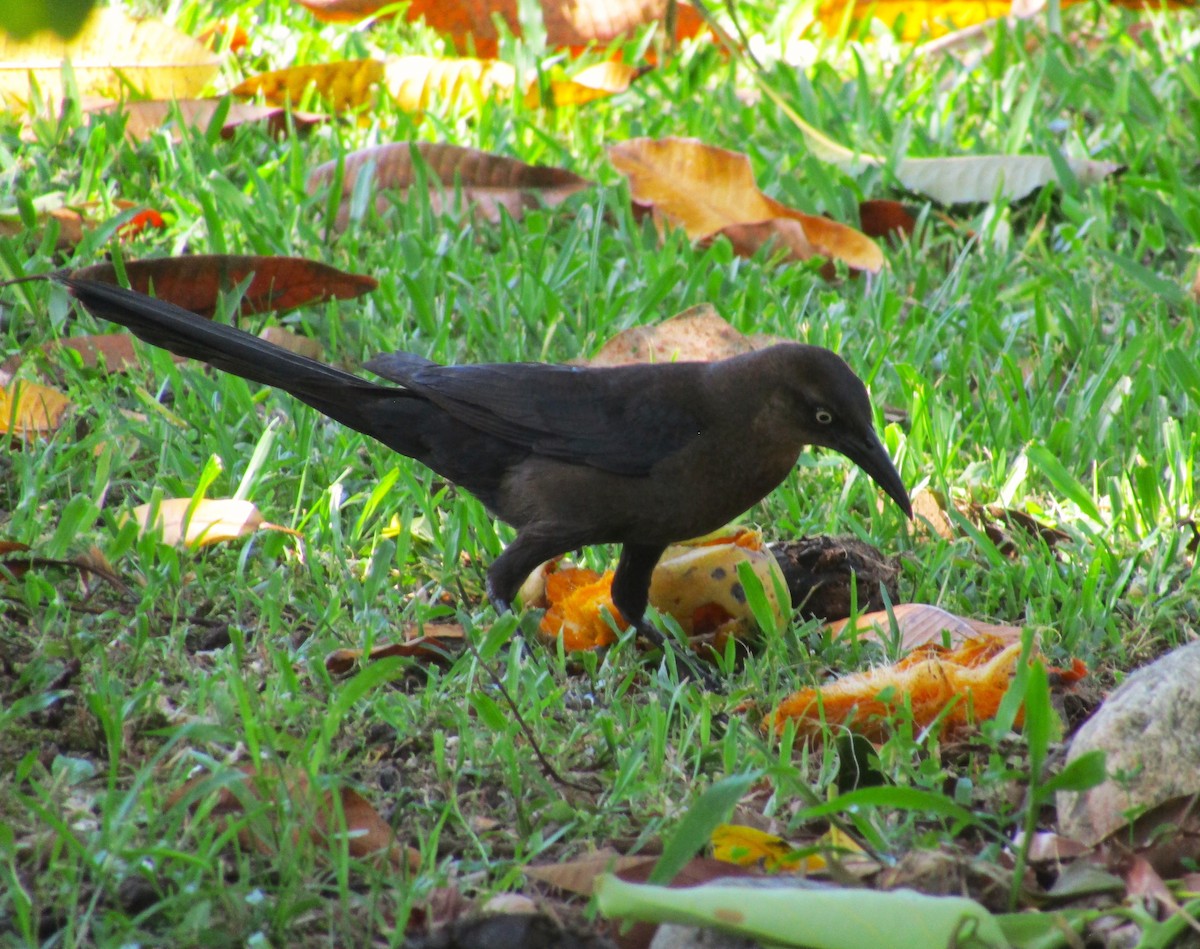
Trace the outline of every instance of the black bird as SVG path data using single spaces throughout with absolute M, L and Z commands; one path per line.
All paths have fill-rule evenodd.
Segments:
M 109 284 L 54 275 L 93 314 L 125 326 L 146 342 L 287 392 L 330 417 L 421 463 L 477 496 L 492 514 L 516 528 L 517 536 L 487 571 L 487 594 L 497 610 L 507 611 L 525 578 L 543 561 L 587 545 L 609 543 L 622 545 L 611 594 L 616 608 L 646 638 L 661 646 L 664 638 L 645 618 L 651 574 L 666 545 L 718 529 L 764 497 L 785 479 L 806 444 L 834 449 L 852 459 L 911 517 L 908 493 L 873 428 L 871 405 L 863 383 L 839 356 L 823 347 L 786 343 L 719 361 L 585 368 L 530 363 L 444 366 L 405 352 L 376 356 L 365 367 L 401 387 L 377 384 L 284 349 L 231 326 L 212 322 L 175 305 Z

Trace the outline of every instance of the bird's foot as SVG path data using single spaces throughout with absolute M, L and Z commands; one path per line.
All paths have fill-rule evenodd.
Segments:
M 689 649 L 680 649 L 649 621 L 643 618 L 634 624 L 638 636 L 647 640 L 665 653 L 670 652 L 674 657 L 682 678 L 699 682 L 708 692 L 723 692 L 726 684 L 717 677 L 711 666 L 703 662 Z

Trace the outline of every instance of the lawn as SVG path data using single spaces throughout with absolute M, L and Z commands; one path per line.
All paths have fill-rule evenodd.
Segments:
M 966 618 L 1033 629 L 1049 664 L 1087 663 L 1088 679 L 1059 706 L 1050 767 L 1071 730 L 1114 684 L 1200 633 L 1200 582 L 1196 574 L 1199 431 L 1200 21 L 1192 9 L 1145 13 L 1090 1 L 1064 10 L 1061 35 L 1042 17 L 994 26 L 957 49 L 924 52 L 876 27 L 872 38 L 796 41 L 797 7 L 753 4 L 739 14 L 762 69 L 708 41 L 692 42 L 620 93 L 579 107 L 541 108 L 517 98 L 433 105 L 416 117 L 386 98 L 279 137 L 260 125 L 126 141 L 122 116 L 0 114 L 0 278 L 181 253 L 295 255 L 377 278 L 373 293 L 289 312 L 281 324 L 320 343 L 325 361 L 353 369 L 376 353 L 404 349 L 444 363 L 585 360 L 616 334 L 708 303 L 737 329 L 822 345 L 840 352 L 871 388 L 878 430 L 909 490 L 937 499 L 950 527 L 942 534 L 905 516 L 840 454 L 806 452 L 786 483 L 742 517 L 775 542 L 822 534 L 853 535 L 898 560 L 900 601 L 934 604 Z M 0 453 L 0 541 L 28 544 L 39 561 L 0 582 L 0 941 L 21 945 L 394 945 L 419 928 L 449 890 L 477 906 L 510 891 L 549 899 L 574 921 L 586 907 L 525 878 L 528 865 L 562 863 L 602 849 L 656 855 L 706 789 L 731 776 L 754 776 L 732 820 L 811 840 L 829 827 L 803 813 L 836 793 L 853 759 L 850 744 L 766 735 L 760 719 L 791 692 L 896 658 L 892 648 L 834 641 L 820 623 L 796 618 L 742 662 L 720 666 L 725 692 L 707 692 L 625 638 L 603 654 L 568 655 L 536 638 L 536 616 L 497 616 L 484 596 L 484 571 L 514 534 L 472 498 L 424 468 L 281 394 L 142 345 L 129 371 L 111 374 L 38 348 L 63 336 L 113 332 L 44 281 L 0 289 L 0 358 L 24 355 L 19 376 L 55 384 L 74 404 L 66 424 L 40 438 L 11 438 Z M 729 240 L 693 241 L 638 214 L 606 150 L 625 139 L 691 137 L 748 155 L 760 189 L 786 204 L 855 225 L 862 199 L 903 200 L 918 222 L 909 238 L 880 241 L 887 264 L 876 274 L 735 254 Z M 841 823 L 874 856 L 889 862 L 927 851 L 1011 871 L 1003 845 L 1033 808 L 1026 737 L 984 725 L 965 742 L 911 725 L 902 712 L 868 758 L 876 781 L 969 809 L 967 827 L 932 805 L 863 807 Z M 333 232 L 330 194 L 305 191 L 313 167 L 373 144 L 408 141 L 450 143 L 570 170 L 596 183 L 557 206 L 499 218 L 443 213 L 421 187 L 377 210 L 364 190 L 349 228 Z M 181 0 L 164 18 L 196 36 L 218 20 L 245 27 L 247 47 L 223 56 L 214 90 L 287 65 L 445 50 L 437 32 L 399 20 L 368 28 L 319 23 L 300 5 Z M 1093 183 L 1057 177 L 1023 198 L 943 206 L 896 183 L 900 159 L 1014 153 L 1101 159 L 1121 168 Z M 190 551 L 138 530 L 127 513 L 141 503 L 202 496 L 248 498 L 278 530 Z M 329 653 L 390 643 L 412 627 L 455 620 L 478 646 L 443 663 L 401 657 L 330 673 Z M 341 826 L 348 788 L 363 796 L 414 854 L 412 864 L 355 855 Z M 813 154 L 789 110 L 848 148 L 885 157 L 884 166 L 847 173 Z M 94 203 L 100 224 L 66 247 L 38 207 Z M 161 211 L 165 224 L 118 238 L 118 199 Z M 508 38 L 500 56 L 549 69 L 549 52 Z M 118 584 L 58 563 L 87 554 L 108 564 Z M 615 566 L 615 549 L 591 547 L 577 558 L 597 570 Z M 630 60 L 655 44 L 641 33 L 623 49 Z M 258 797 L 243 788 L 243 765 L 260 774 Z M 241 324 L 256 331 L 277 318 L 251 315 Z M 327 795 L 343 806 L 314 816 Z

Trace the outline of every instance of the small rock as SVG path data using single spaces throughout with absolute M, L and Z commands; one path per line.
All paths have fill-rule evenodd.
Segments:
M 1085 792 L 1059 792 L 1056 800 L 1060 832 L 1091 847 L 1128 822 L 1124 814 L 1132 808 L 1151 808 L 1200 791 L 1200 650 L 1200 641 L 1177 649 L 1132 674 L 1097 710 L 1070 742 L 1067 763 L 1092 750 L 1106 751 L 1108 780 Z

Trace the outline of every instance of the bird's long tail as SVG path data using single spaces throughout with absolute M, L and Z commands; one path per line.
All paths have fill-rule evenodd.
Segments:
M 194 358 L 244 378 L 284 390 L 339 422 L 377 437 L 367 411 L 382 398 L 402 398 L 407 394 L 403 389 L 381 386 L 326 364 L 292 352 L 232 326 L 210 320 L 168 302 L 110 284 L 58 274 L 53 277 L 95 315 L 124 326 L 144 341 L 182 356 Z

